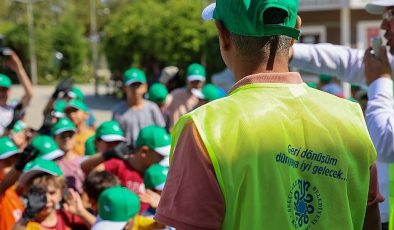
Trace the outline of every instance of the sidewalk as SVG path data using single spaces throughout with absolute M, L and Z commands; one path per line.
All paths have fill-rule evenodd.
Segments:
M 111 119 L 112 114 L 111 109 L 121 101 L 109 96 L 105 96 L 106 91 L 105 91 L 104 87 L 100 88 L 99 92 L 102 96 L 94 97 L 94 85 L 77 85 L 84 93 L 86 98 L 85 101 L 87 105 L 93 112 L 96 118 L 96 126 L 102 122 Z M 26 118 L 25 120 L 29 126 L 36 129 L 40 127 L 42 123 L 43 119 L 42 112 L 49 98 L 52 94 L 55 86 L 34 86 L 34 95 L 27 110 Z M 10 100 L 22 98 L 23 93 L 23 88 L 19 85 L 14 85 L 11 89 L 11 93 Z

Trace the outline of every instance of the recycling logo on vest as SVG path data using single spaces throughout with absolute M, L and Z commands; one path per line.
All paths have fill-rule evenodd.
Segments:
M 317 187 L 312 185 L 309 181 L 299 179 L 294 182 L 291 187 L 291 191 L 289 193 L 287 203 L 287 207 L 293 226 L 297 229 L 310 229 L 310 227 L 316 225 L 319 220 L 323 210 L 323 206 L 321 196 L 319 191 Z

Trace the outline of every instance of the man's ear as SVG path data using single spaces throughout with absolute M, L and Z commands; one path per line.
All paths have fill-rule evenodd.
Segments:
M 295 24 L 295 29 L 300 30 L 302 24 L 302 20 L 300 16 L 298 15 L 297 14 L 296 26 Z M 294 46 L 295 40 L 293 37 L 291 40 L 291 47 L 293 44 Z
M 220 21 L 215 21 L 215 24 L 218 31 L 221 48 L 224 50 L 228 50 L 229 49 L 231 45 L 230 34 L 228 30 L 224 27 Z

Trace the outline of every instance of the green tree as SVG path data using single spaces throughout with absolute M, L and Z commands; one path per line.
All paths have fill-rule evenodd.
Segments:
M 83 24 L 79 23 L 77 18 L 71 13 L 66 13 L 59 21 L 56 27 L 53 31 L 52 37 L 53 41 L 53 45 L 52 49 L 56 52 L 60 52 L 63 56 L 58 65 L 58 71 L 65 73 L 69 76 L 79 76 L 83 75 L 83 66 L 87 59 L 87 52 L 88 44 L 84 35 L 85 33 L 85 28 Z
M 175 65 L 183 69 L 192 62 L 201 62 L 206 61 L 208 69 L 211 73 L 222 69 L 224 66 L 220 58 L 215 29 L 212 24 L 202 22 L 201 16 L 202 5 L 200 1 L 156 0 L 135 0 L 110 18 L 109 23 L 105 28 L 104 32 L 104 50 L 107 55 L 112 69 L 122 71 L 131 66 L 138 66 L 150 70 L 154 64 L 158 63 L 162 66 L 169 65 Z

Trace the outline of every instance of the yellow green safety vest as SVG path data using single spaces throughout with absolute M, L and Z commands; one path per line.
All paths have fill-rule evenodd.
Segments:
M 376 159 L 376 152 L 369 136 L 361 110 L 358 104 L 315 90 L 303 84 L 259 83 L 242 86 L 232 92 L 230 96 L 210 103 L 182 117 L 173 130 L 172 154 L 183 127 L 189 120 L 193 121 L 207 150 L 223 195 L 226 209 L 222 229 L 273 229 L 277 230 L 298 229 L 362 229 L 367 204 L 370 173 L 370 167 Z
M 385 197 L 385 199 L 389 199 L 389 230 L 394 230 L 394 164 L 390 164 L 389 167 L 389 197 Z

